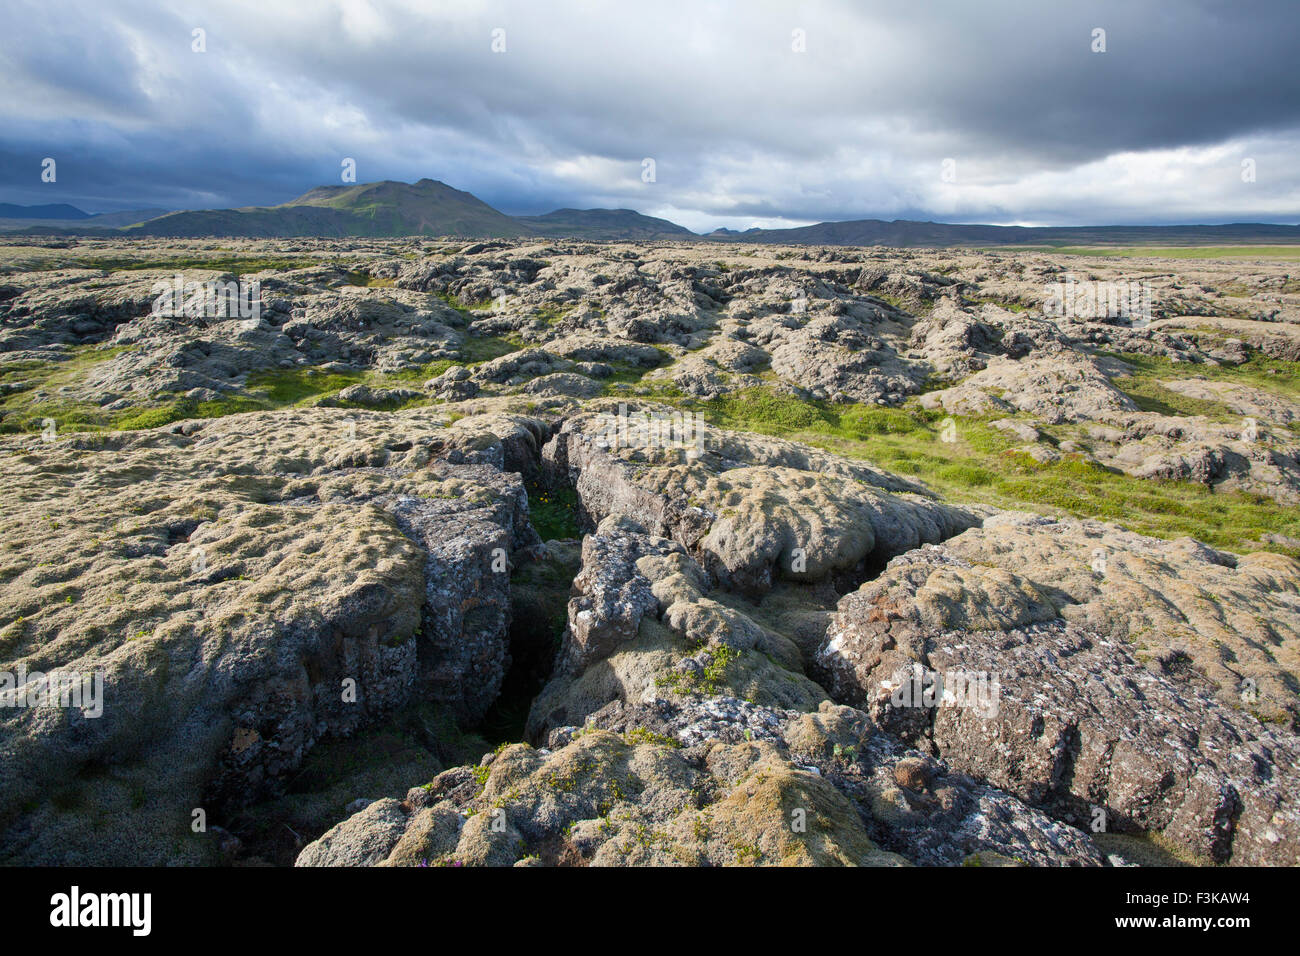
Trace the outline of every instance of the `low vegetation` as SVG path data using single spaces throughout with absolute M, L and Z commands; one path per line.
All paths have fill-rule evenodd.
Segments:
M 1071 454 L 1045 464 L 1013 449 L 1018 442 L 979 418 L 956 419 L 956 441 L 941 441 L 942 412 L 927 411 L 912 403 L 902 408 L 835 404 L 805 400 L 761 388 L 707 401 L 679 401 L 680 406 L 692 408 L 716 425 L 784 437 L 872 463 L 900 475 L 918 479 L 949 500 L 1115 521 L 1138 532 L 1168 539 L 1189 535 L 1214 546 L 1240 552 L 1267 549 L 1300 556 L 1300 552 L 1262 543 L 1261 536 L 1271 532 L 1300 538 L 1300 513 L 1270 498 L 1231 491 L 1216 491 L 1195 483 L 1134 478 Z
M 578 516 L 578 501 L 576 493 L 570 486 L 551 488 L 531 483 L 527 486 L 531 522 L 543 540 L 565 539 L 580 537 L 581 531 Z
M 1146 388 L 1153 384 L 1176 379 L 1201 378 L 1253 386 L 1300 399 L 1300 363 L 1276 359 L 1256 353 L 1240 366 L 1174 363 L 1166 359 L 1137 353 L 1102 353 L 1102 355 L 1120 360 L 1133 367 L 1134 371 L 1127 381 L 1132 386 Z

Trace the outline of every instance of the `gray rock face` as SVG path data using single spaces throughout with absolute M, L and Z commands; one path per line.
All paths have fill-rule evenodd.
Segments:
M 6 322 L 3 351 L 37 349 L 54 344 L 77 344 L 100 341 L 109 336 L 121 325 L 148 313 L 157 297 L 154 286 L 162 275 L 105 275 L 101 270 L 55 270 L 32 278 L 13 289 L 15 294 L 6 298 L 2 306 Z
M 407 537 L 421 546 L 426 555 L 423 627 L 425 666 L 419 682 L 426 698 L 444 706 L 462 720 L 472 723 L 480 719 L 498 695 L 509 662 L 506 635 L 510 625 L 509 555 L 538 541 L 528 522 L 528 500 L 519 481 L 488 465 L 441 466 L 431 469 L 433 474 L 460 482 L 456 498 L 436 499 L 403 496 L 390 505 L 398 526 Z M 461 496 L 472 487 L 476 513 L 466 513 Z
M 68 439 L 30 449 L 7 438 L 9 498 L 2 517 L 8 549 L 3 603 L 14 612 L 3 635 L 9 660 L 28 671 L 103 674 L 102 717 L 46 707 L 0 709 L 0 793 L 6 858 L 16 862 L 170 862 L 202 860 L 209 848 L 189 827 L 194 807 L 216 816 L 278 790 L 323 736 L 345 736 L 419 697 L 472 720 L 495 699 L 508 662 L 508 554 L 536 543 L 520 478 L 484 464 L 454 464 L 434 458 L 447 429 L 427 419 L 317 410 L 239 416 L 162 431 Z M 15 531 L 32 521 L 36 506 L 50 527 L 41 541 Z M 89 839 L 104 824 L 113 827 L 113 841 Z M 38 556 L 51 548 L 66 558 L 57 566 Z M 70 810 L 63 796 L 71 787 L 83 794 Z M 115 769 L 80 785 L 95 766 Z
M 863 707 L 881 726 L 965 772 L 1081 828 L 1099 820 L 1110 830 L 1157 833 L 1205 860 L 1253 865 L 1294 865 L 1300 857 L 1300 808 L 1296 801 L 1295 757 L 1300 754 L 1300 741 L 1218 703 L 1200 676 L 1144 668 L 1127 646 L 1060 619 L 1046 593 L 1009 571 L 968 564 L 941 546 L 895 558 L 883 576 L 842 600 L 817 659 L 818 671 L 836 698 Z
M 1092 421 L 1111 413 L 1137 410 L 1137 406 L 1113 385 L 1094 363 L 1071 351 L 1061 350 L 1054 357 L 1035 357 L 1018 361 L 1007 358 L 999 358 L 965 381 L 966 387 L 998 390 L 1004 399 L 1019 410 L 1051 424 L 1067 422 Z
M 625 514 L 655 534 L 674 539 L 730 587 L 760 594 L 781 577 L 817 581 L 833 574 L 860 574 L 864 563 L 949 537 L 979 521 L 975 513 L 936 502 L 895 477 L 782 442 L 729 433 L 696 422 L 690 447 L 633 447 L 607 435 L 616 410 L 611 406 L 606 413 L 570 418 L 543 451 L 543 460 L 553 473 L 575 484 L 590 522 L 611 514 Z M 664 415 L 668 410 L 651 408 L 646 415 Z
M 400 802 L 393 799 L 383 799 L 372 803 L 332 829 L 305 848 L 294 865 L 303 867 L 322 866 L 372 866 L 386 858 L 405 830 L 406 816 Z
M 531 725 L 548 740 L 546 750 L 520 745 L 487 757 L 476 771 L 452 770 L 407 795 L 401 835 L 394 838 L 387 809 L 379 826 L 374 806 L 346 820 L 300 855 L 298 865 L 350 865 L 374 844 L 392 847 L 381 865 L 470 862 L 502 865 L 527 860 L 528 848 L 538 848 L 554 862 L 636 863 L 769 862 L 958 864 L 983 857 L 1040 865 L 1102 865 L 1102 855 L 1083 832 L 892 740 L 864 712 L 813 696 L 792 699 L 782 686 L 807 679 L 770 661 L 780 654 L 795 668 L 799 654 L 789 639 L 768 629 L 769 618 L 756 608 L 724 605 L 699 591 L 709 580 L 678 544 L 645 534 L 625 516 L 611 516 L 587 539 L 557 676 L 539 698 Z M 683 677 L 680 665 L 700 643 L 712 657 L 708 677 Z M 717 845 L 718 829 L 732 832 L 754 848 L 738 851 Z M 791 826 L 782 807 L 797 806 L 808 824 Z M 753 643 L 738 650 L 727 643 L 748 630 Z M 552 723 L 580 717 L 583 727 Z M 805 834 L 830 834 L 822 845 Z M 478 824 L 496 816 L 498 827 Z
M 374 407 L 388 405 L 398 405 L 404 402 L 425 397 L 423 392 L 410 389 L 375 389 L 363 384 L 356 384 L 343 389 L 338 394 L 336 401 L 366 407 Z
M 637 568 L 637 561 L 647 554 L 685 554 L 681 547 L 661 539 L 651 541 L 608 520 L 601 525 L 605 532 L 586 536 L 582 548 L 582 569 L 574 582 L 575 597 L 570 601 L 569 630 L 557 670 L 562 673 L 580 674 L 596 661 L 606 658 L 620 645 L 635 638 L 642 617 L 659 607 L 650 582 Z
M 1077 257 L 993 250 L 784 249 L 735 243 L 379 240 L 53 243 L 32 237 L 0 256 L 0 671 L 104 673 L 104 716 L 58 707 L 0 707 L 0 861 L 22 863 L 300 862 L 304 865 L 1106 864 L 1169 854 L 1190 862 L 1299 863 L 1295 771 L 1300 704 L 1300 530 L 1286 506 L 1300 501 L 1300 293 L 1287 263 Z M 154 284 L 203 259 L 183 280 L 258 280 L 261 315 L 173 315 L 158 307 Z M 1064 280 L 1148 286 L 1149 316 L 1050 309 L 1051 289 Z

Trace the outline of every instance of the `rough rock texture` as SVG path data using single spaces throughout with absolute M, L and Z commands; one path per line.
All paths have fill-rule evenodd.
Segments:
M 1154 833 L 1202 858 L 1244 864 L 1294 865 L 1300 858 L 1300 807 L 1296 802 L 1296 757 L 1300 755 L 1300 737 L 1268 727 L 1214 698 L 1215 684 L 1186 654 L 1173 653 L 1145 667 L 1122 635 L 1103 629 L 1107 614 L 1128 626 L 1127 616 L 1161 606 L 1177 607 L 1177 596 L 1132 598 L 1131 554 L 1111 552 L 1092 602 L 1069 600 L 1070 571 L 1033 558 L 1015 562 L 1025 576 L 994 565 L 983 549 L 997 530 L 986 527 L 937 547 L 921 549 L 892 561 L 883 575 L 841 600 L 815 668 L 836 699 L 862 707 L 889 732 L 1063 820 L 1087 827 L 1100 807 L 1107 828 Z M 1051 540 L 1071 531 L 1031 522 L 1018 531 Z M 1193 553 L 1177 563 L 1184 574 L 1209 561 Z M 1234 612 L 1244 600 L 1225 590 L 1223 602 Z M 1177 552 L 1170 548 L 1163 556 L 1172 581 Z
M 569 418 L 542 454 L 554 473 L 575 484 L 590 522 L 613 513 L 625 514 L 654 532 L 679 541 L 729 588 L 761 594 L 777 579 L 819 580 L 833 573 L 861 575 L 868 561 L 886 558 L 926 542 L 938 542 L 977 522 L 975 513 L 936 502 L 914 485 L 870 467 L 812 451 L 792 443 L 729 432 L 696 422 L 690 440 L 649 447 L 611 431 L 610 421 L 636 422 L 639 414 L 666 416 L 670 410 L 654 406 L 618 409 L 608 404 L 606 409 Z
M 533 732 L 546 738 L 545 748 L 516 745 L 486 756 L 479 767 L 450 770 L 407 795 L 405 829 L 394 838 L 386 809 L 355 814 L 302 853 L 298 865 L 348 865 L 373 846 L 391 846 L 381 865 L 568 863 L 598 865 L 840 865 L 957 864 L 986 856 L 1036 864 L 1099 865 L 1104 859 L 1084 833 L 914 751 L 887 737 L 863 711 L 831 704 L 803 674 L 796 642 L 761 623 L 791 617 L 750 606 L 750 615 L 700 594 L 708 576 L 677 544 L 647 534 L 625 516 L 613 515 L 588 539 L 557 674 L 534 707 Z M 630 579 L 630 587 L 608 594 L 610 583 Z
M 104 670 L 104 717 L 65 708 L 0 706 L 0 859 L 12 862 L 399 864 L 775 863 L 1096 865 L 1154 860 L 1296 863 L 1295 736 L 1300 715 L 1300 292 L 1290 263 L 1263 258 L 1157 259 L 996 250 L 904 250 L 556 240 L 56 240 L 24 236 L 0 249 L 0 580 L 0 676 L 31 669 Z M 180 280 L 258 286 L 255 314 L 190 308 L 171 291 Z M 1151 309 L 1113 315 L 1097 303 L 1136 283 Z M 1054 296 L 1067 286 L 1087 294 L 1062 312 Z
M 1134 403 L 1111 384 L 1095 363 L 1072 352 L 1062 352 L 1058 356 L 1021 360 L 999 359 L 965 381 L 966 387 L 997 391 L 1004 400 L 1021 411 L 1052 424 L 1095 420 L 1105 414 L 1138 409 Z
M 948 551 L 972 563 L 991 565 L 1019 575 L 1051 600 L 1063 618 L 1113 641 L 1126 643 L 1155 669 L 1193 672 L 1201 676 L 1224 703 L 1246 708 L 1266 719 L 1295 725 L 1300 684 L 1300 561 L 1265 551 L 1243 556 L 1216 551 L 1190 539 L 1161 541 L 1098 522 L 1047 519 L 1036 515 L 1010 513 L 986 520 L 982 526 L 947 542 Z M 1248 689 L 1252 697 L 1243 701 L 1242 692 Z
M 489 464 L 445 460 L 447 429 L 428 415 L 389 416 L 319 410 L 237 416 L 149 432 L 85 436 L 52 442 L 5 439 L 7 495 L 3 507 L 3 627 L 0 638 L 10 670 L 103 672 L 103 716 L 87 720 L 78 709 L 33 708 L 0 710 L 6 858 L 27 862 L 148 862 L 203 857 L 206 843 L 189 833 L 191 809 L 204 806 L 214 818 L 224 809 L 273 793 L 321 737 L 347 734 L 419 697 L 466 716 L 480 715 L 494 698 L 508 662 L 509 575 L 492 571 L 494 549 L 504 555 L 535 543 L 521 481 Z M 92 830 L 111 826 L 112 841 L 90 839 Z M 500 441 L 484 431 L 484 442 L 501 456 Z
M 964 418 L 1016 410 L 1056 428 L 1087 424 L 1115 432 L 1113 440 L 1094 436 L 1079 453 L 1140 478 L 1197 482 L 1300 502 L 1300 446 L 1285 425 L 1295 421 L 1295 378 L 1247 383 L 1204 378 L 1203 371 L 1300 360 L 1300 289 L 1282 262 L 1079 259 L 1043 253 L 829 249 L 517 240 L 454 245 L 413 240 L 240 241 L 222 252 L 250 262 L 238 275 L 204 243 L 84 240 L 58 244 L 31 238 L 0 260 L 0 351 L 15 364 L 83 361 L 91 367 L 53 383 L 16 374 L 0 383 L 0 424 L 36 431 L 33 403 L 74 403 L 84 416 L 105 421 L 182 399 L 266 402 L 279 374 L 323 372 L 368 380 L 319 385 L 325 401 L 373 407 L 524 393 L 542 401 L 579 400 L 628 388 L 667 388 L 701 400 L 768 387 L 801 399 L 900 407 L 914 400 Z M 1113 354 L 1158 357 L 1176 371 L 1161 376 L 1173 395 L 1186 395 L 1222 416 L 1252 416 L 1267 424 L 1249 443 L 1184 413 L 1158 416 L 1131 389 L 1124 361 Z M 171 290 L 178 274 L 184 283 L 258 284 L 260 311 L 253 317 L 192 308 Z M 1143 287 L 1150 314 L 1109 314 L 1108 290 Z M 1068 309 L 1050 308 L 1066 287 L 1089 293 Z M 354 383 L 367 390 L 337 395 Z

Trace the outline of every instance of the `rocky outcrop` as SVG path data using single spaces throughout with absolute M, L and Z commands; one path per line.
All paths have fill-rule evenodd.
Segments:
M 390 802 L 344 820 L 299 857 L 298 865 L 503 865 L 556 864 L 625 865 L 849 865 L 951 864 L 1006 859 L 1035 864 L 1099 865 L 1104 858 L 1085 834 L 888 737 L 860 710 L 832 704 L 803 674 L 797 642 L 771 626 L 793 618 L 710 592 L 708 577 L 678 544 L 646 533 L 625 516 L 609 516 L 584 545 L 584 561 L 555 678 L 538 699 L 530 726 L 547 746 L 513 745 L 486 756 L 478 767 L 452 769 L 407 794 L 398 826 Z
M 46 707 L 0 709 L 5 853 L 15 863 L 192 862 L 206 857 L 209 840 L 191 829 L 193 810 L 202 809 L 215 824 L 224 812 L 276 792 L 319 739 L 349 734 L 418 698 L 471 720 L 495 699 L 508 662 L 508 555 L 535 542 L 521 480 L 491 464 L 442 459 L 447 429 L 428 417 L 320 410 L 238 416 L 143 433 L 71 438 L 48 443 L 7 439 L 2 646 L 13 671 L 100 674 L 102 713 Z M 501 441 L 483 431 L 484 454 L 502 459 Z M 112 841 L 90 838 L 108 826 Z
M 1098 865 L 1149 862 L 1300 863 L 1294 772 L 1300 711 L 1300 528 L 1285 507 L 1300 500 L 1296 367 L 1300 301 L 1285 263 L 1066 257 L 1056 253 L 515 240 L 234 240 L 228 244 L 22 238 L 0 255 L 0 533 L 0 676 L 62 669 L 104 679 L 103 716 L 68 707 L 0 706 L 0 860 L 23 863 L 632 864 Z M 184 281 L 260 284 L 260 315 L 165 309 L 177 262 Z M 1144 284 L 1150 314 L 1104 314 L 1094 293 Z M 1090 309 L 1055 308 L 1058 283 L 1096 283 Z
M 670 433 L 672 411 L 662 407 L 618 408 L 608 404 L 605 411 L 571 417 L 542 452 L 551 473 L 576 485 L 590 523 L 612 514 L 625 514 L 648 529 L 680 543 L 728 587 L 760 594 L 779 579 L 814 581 L 837 575 L 850 577 L 864 573 L 866 565 L 928 542 L 938 542 L 978 522 L 977 513 L 937 502 L 917 486 L 867 466 L 812 451 L 792 443 L 723 431 L 677 414 L 678 432 Z M 664 440 L 627 440 L 639 428 Z
M 1139 556 L 1111 544 L 1096 572 L 1069 569 L 1019 547 L 1015 571 L 1003 567 L 988 549 L 1003 524 L 894 559 L 882 576 L 841 600 L 814 669 L 836 699 L 864 708 L 882 727 L 953 766 L 1077 826 L 1154 834 L 1202 859 L 1252 865 L 1294 865 L 1300 858 L 1300 819 L 1294 768 L 1300 739 L 1241 711 L 1258 706 L 1254 677 L 1222 688 L 1198 664 L 1200 658 L 1173 651 L 1146 666 L 1120 630 L 1154 607 L 1188 606 L 1171 592 L 1137 601 L 1130 591 L 1142 574 Z M 1195 588 L 1200 565 L 1233 572 L 1206 555 L 1167 548 L 1159 565 L 1171 587 Z M 1045 538 L 1048 553 L 1074 529 L 1032 522 L 1011 532 Z M 1223 588 L 1220 600 L 1229 614 L 1249 612 L 1241 588 Z M 1096 574 L 1091 601 L 1076 590 L 1088 574 Z M 1196 637 L 1208 638 L 1207 625 L 1193 619 L 1184 623 Z M 1300 581 L 1293 566 L 1285 570 L 1293 586 Z M 1170 622 L 1163 620 L 1154 632 L 1168 635 Z M 1231 642 L 1244 656 L 1245 641 Z
M 996 359 L 983 370 L 965 380 L 964 386 L 993 392 L 1020 411 L 1051 424 L 1097 420 L 1113 412 L 1137 410 L 1137 405 L 1112 385 L 1106 375 L 1090 360 L 1071 351 L 1061 351 L 1053 356 L 1035 356 L 1019 361 L 1007 358 Z

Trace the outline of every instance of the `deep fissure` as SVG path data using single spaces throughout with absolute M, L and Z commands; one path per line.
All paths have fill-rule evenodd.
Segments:
M 572 466 L 562 469 L 544 459 L 540 442 L 525 451 L 517 445 L 507 450 L 505 471 L 519 476 L 528 499 L 529 521 L 542 543 L 513 555 L 509 581 L 510 623 L 507 634 L 508 664 L 498 691 L 485 713 L 478 720 L 459 720 L 426 700 L 419 700 L 347 736 L 325 735 L 307 752 L 299 769 L 285 782 L 282 796 L 256 803 L 231 814 L 226 825 L 244 844 L 243 852 L 289 866 L 302 845 L 320 836 L 320 830 L 293 824 L 292 800 L 315 801 L 338 789 L 357 786 L 357 780 L 370 780 L 390 765 L 399 773 L 422 765 L 448 767 L 477 763 L 482 754 L 503 745 L 527 740 L 526 725 L 531 708 L 552 675 L 568 621 L 568 602 L 581 565 L 581 535 L 592 532 L 602 515 L 589 511 L 579 491 L 580 470 Z M 829 610 L 833 610 L 835 600 L 880 575 L 895 553 L 881 543 L 852 567 L 839 569 L 811 584 L 825 589 Z M 765 597 L 716 583 L 719 588 L 758 606 Z M 358 800 L 373 799 L 378 794 L 354 792 Z M 547 437 L 553 437 L 564 424 L 554 423 Z M 672 527 L 661 532 L 676 538 Z M 707 555 L 695 555 L 707 564 Z

